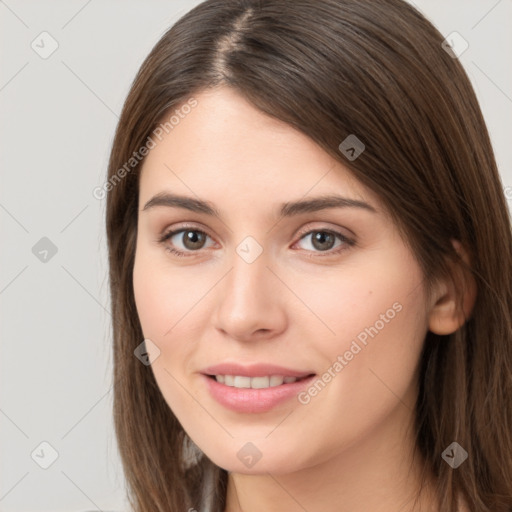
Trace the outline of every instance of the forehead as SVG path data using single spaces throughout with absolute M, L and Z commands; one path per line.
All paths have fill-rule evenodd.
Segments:
M 197 105 L 179 118 L 178 122 L 165 132 L 144 160 L 140 182 L 140 194 L 143 201 L 163 190 L 173 190 L 208 198 L 217 203 L 238 197 L 242 205 L 261 203 L 262 198 L 283 202 L 309 195 L 342 194 L 357 199 L 368 199 L 378 204 L 378 198 L 368 190 L 339 162 L 335 160 L 307 136 L 285 123 L 264 114 L 231 89 L 225 87 L 194 95 Z

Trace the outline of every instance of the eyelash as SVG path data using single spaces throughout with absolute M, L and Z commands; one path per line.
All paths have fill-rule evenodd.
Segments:
M 333 234 L 338 237 L 345 245 L 342 245 L 335 250 L 321 251 L 310 251 L 314 253 L 307 256 L 309 257 L 314 257 L 318 256 L 323 257 L 336 255 L 345 251 L 356 244 L 355 240 L 350 239 L 338 231 L 331 229 L 314 229 L 301 234 L 299 240 L 301 240 L 307 236 L 317 232 Z M 158 239 L 158 243 L 163 244 L 175 235 L 182 232 L 191 231 L 203 234 L 208 237 L 210 236 L 205 231 L 192 227 L 183 226 L 179 229 L 165 233 Z M 194 253 L 198 253 L 202 250 L 192 251 L 182 251 L 178 250 L 173 247 L 166 246 L 166 251 L 178 257 L 191 257 Z

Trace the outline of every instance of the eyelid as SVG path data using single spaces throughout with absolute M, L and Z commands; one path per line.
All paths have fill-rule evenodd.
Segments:
M 311 223 L 307 224 L 306 227 L 302 228 L 298 231 L 296 235 L 300 238 L 307 234 L 310 234 L 311 232 L 322 231 L 332 232 L 341 236 L 349 240 L 353 240 L 355 243 L 355 235 L 352 231 L 347 228 L 343 228 L 338 226 L 334 227 L 329 227 L 328 223 L 320 221 L 315 221 L 319 226 L 312 226 Z M 345 234 L 341 231 L 344 230 L 350 233 Z
M 202 226 L 198 226 L 197 224 L 189 223 L 184 223 L 176 227 L 165 228 L 161 233 L 158 238 L 159 242 L 163 241 L 169 237 L 169 235 L 175 234 L 181 231 L 190 230 L 198 231 L 204 233 L 213 239 L 213 238 L 209 233 L 207 229 Z

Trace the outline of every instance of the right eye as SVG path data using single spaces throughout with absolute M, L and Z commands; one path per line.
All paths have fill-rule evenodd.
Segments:
M 192 255 L 191 253 L 197 252 L 205 247 L 204 245 L 207 238 L 210 238 L 208 234 L 201 230 L 193 228 L 183 228 L 178 230 L 173 230 L 163 235 L 159 240 L 159 242 L 165 245 L 167 251 L 181 257 L 186 257 Z M 166 242 L 171 241 L 171 246 Z

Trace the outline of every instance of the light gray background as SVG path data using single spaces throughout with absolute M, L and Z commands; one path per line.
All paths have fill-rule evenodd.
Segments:
M 0 219 L 2 232 L 0 270 L 1 331 L 2 353 L 0 361 L 1 396 L 0 409 L 1 449 L 0 512 L 65 512 L 101 510 L 125 511 L 124 482 L 112 426 L 111 347 L 106 245 L 104 229 L 105 201 L 93 198 L 92 190 L 105 182 L 107 161 L 116 123 L 132 79 L 146 55 L 168 27 L 199 1 L 184 0 L 150 1 L 76 0 L 42 1 L 0 0 L 1 65 L 0 69 L 1 151 Z M 460 58 L 474 85 L 489 127 L 510 206 L 512 202 L 512 72 L 509 58 L 512 53 L 512 0 L 415 0 L 415 4 L 446 36 L 456 30 L 470 45 Z M 57 247 L 57 253 L 42 263 L 31 249 L 45 236 Z M 44 30 L 60 45 L 46 60 L 30 47 L 34 39 L 41 51 L 50 49 L 50 38 L 40 42 Z M 51 453 L 44 440 L 58 452 L 58 459 L 46 470 L 35 463 L 48 461 Z

